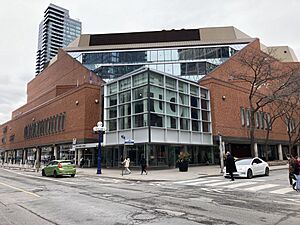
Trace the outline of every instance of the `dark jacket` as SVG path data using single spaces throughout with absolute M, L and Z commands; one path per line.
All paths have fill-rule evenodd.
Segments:
M 234 159 L 232 155 L 228 155 L 226 161 L 226 173 L 234 172 L 238 172 L 237 171 Z
M 300 167 L 298 161 L 294 161 L 296 162 L 292 163 L 293 169 L 293 174 L 298 175 L 300 175 Z
M 142 166 L 146 166 L 146 159 L 144 158 L 143 157 L 140 161 L 140 165 Z

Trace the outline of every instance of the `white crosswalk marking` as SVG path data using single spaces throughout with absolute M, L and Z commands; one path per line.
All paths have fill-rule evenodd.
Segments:
M 249 188 L 246 188 L 242 190 L 249 191 L 256 191 L 263 190 L 274 187 L 279 186 L 280 185 L 272 184 L 267 184 L 263 185 L 260 185 Z
M 226 182 L 222 181 L 224 182 L 220 182 L 214 183 L 206 184 L 206 186 L 213 186 L 211 187 L 216 186 L 227 184 L 229 184 L 229 181 L 224 181 Z
M 185 183 L 185 185 L 192 185 L 193 186 L 201 184 L 205 184 L 217 182 L 220 180 L 206 180 L 202 181 L 189 183 Z
M 283 188 L 272 191 L 269 193 L 278 194 L 284 194 L 295 191 L 290 187 L 288 188 Z
M 180 184 L 189 182 L 200 181 L 205 179 L 203 178 L 199 178 L 191 180 L 186 180 L 174 182 L 176 184 Z
M 258 182 L 247 182 L 243 183 L 238 183 L 225 186 L 225 188 L 234 188 L 246 186 L 255 184 Z

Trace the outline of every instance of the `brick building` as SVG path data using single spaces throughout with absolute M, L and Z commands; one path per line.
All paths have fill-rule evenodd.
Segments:
M 21 107 L 12 112 L 12 119 L 0 126 L 2 140 L 0 144 L 1 150 L 6 150 L 1 153 L 6 162 L 20 163 L 21 162 L 33 163 L 38 157 L 43 163 L 53 157 L 58 158 L 79 159 L 83 153 L 81 148 L 74 151 L 70 151 L 73 144 L 81 144 L 84 148 L 87 143 L 93 147 L 84 153 L 92 166 L 96 162 L 94 148 L 96 147 L 97 135 L 93 134 L 92 129 L 99 120 L 101 100 L 100 95 L 102 80 L 83 66 L 77 61 L 61 50 L 60 50 L 57 56 L 47 68 L 43 72 L 28 83 L 27 88 L 27 103 Z

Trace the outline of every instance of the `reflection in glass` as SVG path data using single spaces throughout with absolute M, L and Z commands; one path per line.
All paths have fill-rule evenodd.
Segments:
M 160 127 L 164 127 L 164 116 L 162 115 L 155 114 L 151 113 L 150 116 L 150 126 Z

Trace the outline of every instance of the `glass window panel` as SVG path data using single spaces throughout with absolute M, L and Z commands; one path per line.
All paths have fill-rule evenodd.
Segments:
M 159 99 L 163 100 L 164 98 L 164 89 L 154 86 L 150 86 L 150 97 L 153 98 Z
M 172 56 L 171 56 L 173 61 L 178 61 L 179 59 L 179 57 L 178 50 L 171 50 L 171 52 Z
M 188 84 L 180 81 L 178 83 L 179 91 L 181 92 L 188 93 Z
M 246 111 L 246 123 L 247 127 L 250 127 L 250 110 L 248 109 L 246 109 L 245 113 Z
M 172 59 L 171 53 L 172 55 L 171 50 L 164 50 L 165 61 L 171 61 Z
M 147 114 L 139 114 L 141 115 L 137 115 L 133 116 L 134 123 L 133 124 L 134 127 L 142 127 L 147 126 Z
M 191 101 L 191 106 L 194 107 L 199 107 L 199 98 L 192 96 L 190 97 Z
M 134 111 L 133 113 L 139 113 L 146 112 L 147 107 L 147 103 L 146 105 L 147 101 L 145 100 L 143 101 L 138 101 L 133 103 L 133 107 Z
M 160 113 L 164 113 L 164 102 L 151 99 L 150 100 L 150 111 L 153 112 Z
M 206 58 L 209 59 L 213 58 L 217 58 L 217 53 L 216 48 L 206 48 Z
M 119 108 L 119 112 L 120 116 L 132 115 L 131 114 L 131 105 L 130 103 L 128 104 L 120 105 Z
M 128 129 L 131 128 L 131 118 L 130 116 L 128 117 L 120 118 L 119 121 L 119 128 L 120 130 L 124 129 Z
M 151 64 L 147 66 L 151 69 L 157 70 L 157 65 L 155 64 Z
M 177 115 L 177 107 L 179 107 L 175 104 L 171 103 L 166 103 L 166 114 L 171 115 Z
M 229 47 L 222 47 L 222 53 L 221 57 L 224 58 L 229 58 Z
M 138 74 L 140 75 L 133 76 L 133 85 L 134 87 L 139 86 L 145 84 L 149 83 L 148 82 L 148 78 L 147 73 L 142 73 L 144 74 Z
M 180 75 L 187 75 L 187 63 L 181 63 L 180 66 Z
M 259 113 L 260 112 L 256 112 L 255 115 L 255 121 L 256 127 L 258 130 L 260 126 Z M 242 124 L 243 127 L 245 124 Z
M 175 117 L 167 116 L 167 128 L 177 129 L 177 118 Z
M 163 64 L 157 64 L 157 70 L 163 72 L 165 72 L 165 65 Z
M 151 51 L 151 60 L 152 62 L 156 62 L 158 58 L 157 57 L 157 51 Z
M 200 90 L 201 94 L 201 98 L 208 99 L 208 90 L 204 89 L 201 88 L 201 92 Z
M 129 102 L 131 99 L 131 92 L 129 91 L 121 93 L 120 92 L 119 99 L 120 103 L 122 103 Z
M 121 80 L 119 83 L 119 87 L 120 91 L 127 90 L 125 89 L 130 89 L 131 85 L 131 78 L 126 78 L 128 79 Z
M 166 101 L 176 103 L 177 101 L 177 92 L 172 91 L 168 90 L 166 90 Z
M 179 96 L 179 103 L 185 105 L 189 105 L 189 99 L 188 95 L 187 95 L 180 93 Z
M 190 130 L 189 125 L 190 127 L 190 120 L 188 119 L 180 118 L 180 129 L 185 130 Z
M 165 73 L 172 74 L 173 74 L 173 65 L 171 64 L 165 64 Z
M 144 87 L 138 87 L 140 88 L 133 89 L 133 99 L 135 100 L 145 98 L 147 97 L 147 86 L 142 86 Z
M 263 112 L 260 112 L 260 119 L 261 125 L 260 123 L 261 127 L 260 125 L 261 129 L 264 129 L 264 123 Z
M 112 131 L 117 130 L 117 120 L 116 119 L 114 120 L 109 120 L 108 123 L 109 131 Z
M 190 112 L 190 108 L 186 107 L 180 106 L 180 115 L 178 116 L 182 117 L 189 118 Z
M 162 115 L 160 115 L 152 113 L 150 115 L 150 124 L 151 126 L 160 127 L 164 127 L 164 116 Z
M 109 111 L 109 118 L 116 118 L 117 116 L 117 107 L 112 107 L 114 108 L 110 108 Z
M 199 121 L 200 117 L 200 110 L 192 108 L 191 111 L 191 118 L 194 119 L 198 119 Z
M 202 131 L 205 132 L 210 132 L 210 123 L 208 122 L 202 122 Z
M 115 83 L 111 83 L 113 84 L 108 85 L 108 94 L 112 94 L 117 93 L 117 82 Z
M 193 75 L 197 74 L 198 70 L 197 67 L 197 63 L 187 63 L 187 70 L 186 74 L 189 75 Z
M 181 68 L 180 64 L 173 64 L 173 75 L 177 75 L 177 76 L 181 75 Z
M 199 96 L 199 87 L 198 86 L 190 85 L 190 94 L 192 95 Z
M 204 109 L 209 110 L 209 106 L 208 108 L 209 104 L 208 106 L 208 101 L 203 99 L 201 99 L 201 108 Z
M 192 131 L 200 131 L 200 122 L 198 121 L 192 120 Z
M 202 120 L 206 121 L 210 121 L 210 115 L 208 111 L 206 111 L 202 110 L 201 112 L 202 116 Z
M 243 107 L 240 108 L 241 123 L 242 126 L 245 126 L 245 111 Z
M 109 99 L 109 106 L 112 106 L 117 105 L 117 95 L 112 95 L 114 96 L 110 96 Z
M 205 75 L 207 73 L 206 68 L 206 63 L 204 62 L 198 62 L 197 65 L 197 74 L 201 75 Z
M 150 73 L 150 84 L 158 85 L 159 86 L 163 86 L 164 80 L 163 76 L 159 74 L 154 73 Z
M 164 50 L 159 50 L 158 53 L 158 61 L 164 61 Z
M 172 78 L 168 77 L 166 77 L 166 88 L 169 88 L 174 90 L 178 89 L 176 87 L 176 80 Z
M 268 129 L 271 130 L 272 128 L 271 114 L 269 112 L 267 115 L 268 125 Z

